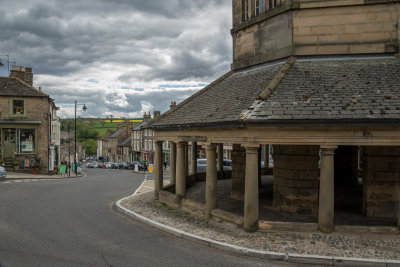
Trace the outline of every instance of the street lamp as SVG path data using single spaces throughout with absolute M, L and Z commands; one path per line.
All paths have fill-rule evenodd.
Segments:
M 75 101 L 75 129 L 75 155 L 74 160 L 75 172 L 76 176 L 78 175 L 77 170 L 77 155 L 78 157 L 77 148 L 77 133 L 76 118 L 77 106 L 79 105 L 83 105 L 82 111 L 83 109 L 84 113 L 87 109 L 86 104 L 78 104 L 76 100 Z

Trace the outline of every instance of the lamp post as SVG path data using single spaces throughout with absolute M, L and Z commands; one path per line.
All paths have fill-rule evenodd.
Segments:
M 75 132 L 75 151 L 74 164 L 76 177 L 78 175 L 77 170 L 77 155 L 78 157 L 77 148 L 77 135 L 76 118 L 77 106 L 79 105 L 83 105 L 82 111 L 83 109 L 84 113 L 87 109 L 86 104 L 78 104 L 76 100 L 75 101 Z

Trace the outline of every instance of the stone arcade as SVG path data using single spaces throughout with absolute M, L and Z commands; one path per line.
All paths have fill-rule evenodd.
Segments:
M 327 1 L 269 1 L 233 0 L 233 59 L 232 70 L 157 119 L 151 126 L 155 131 L 156 146 L 155 165 L 155 196 L 159 197 L 163 191 L 162 142 L 171 140 L 171 185 L 175 200 L 180 205 L 185 201 L 187 188 L 196 178 L 196 154 L 197 141 L 207 144 L 207 164 L 205 197 L 204 216 L 209 219 L 218 205 L 217 182 L 221 161 L 216 149 L 225 143 L 233 143 L 231 180 L 232 186 L 231 199 L 242 200 L 244 229 L 255 232 L 260 226 L 260 213 L 278 212 L 312 219 L 306 222 L 316 223 L 320 231 L 327 233 L 334 231 L 337 214 L 344 210 L 346 219 L 337 224 L 351 223 L 353 215 L 347 216 L 349 210 L 364 218 L 365 225 L 399 226 L 400 212 L 400 68 L 399 49 L 400 1 L 369 0 Z M 261 194 L 260 147 L 266 144 L 273 145 L 274 166 L 270 206 L 260 205 Z M 188 142 L 192 142 L 192 171 L 188 176 Z

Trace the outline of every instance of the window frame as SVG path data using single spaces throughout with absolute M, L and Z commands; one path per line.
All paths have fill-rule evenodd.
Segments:
M 10 98 L 10 117 L 26 117 L 26 100 L 25 98 L 17 97 L 12 97 L 14 98 Z M 23 101 L 23 113 L 21 114 L 14 114 L 14 101 Z

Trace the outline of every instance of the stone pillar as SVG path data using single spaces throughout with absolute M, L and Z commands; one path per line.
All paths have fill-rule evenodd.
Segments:
M 171 142 L 170 145 L 170 184 L 175 184 L 176 182 L 176 144 L 175 142 Z
M 180 204 L 182 199 L 185 197 L 186 193 L 186 183 L 185 162 L 185 143 L 183 142 L 179 142 L 177 143 L 177 147 L 176 178 L 176 195 L 177 203 Z
M 154 167 L 155 174 L 154 189 L 155 197 L 157 200 L 159 196 L 159 192 L 162 190 L 163 186 L 163 165 L 162 150 L 162 146 L 163 142 L 161 141 L 156 141 L 155 144 L 156 145 L 155 150 L 155 157 L 154 161 L 155 165 Z
M 253 232 L 258 229 L 259 211 L 259 206 L 258 173 L 258 146 L 256 147 L 246 147 L 246 158 L 245 181 L 244 209 L 244 228 L 246 231 Z
M 319 199 L 318 222 L 318 226 L 320 231 L 324 233 L 329 233 L 333 232 L 334 228 L 334 156 L 336 147 L 333 146 L 329 147 L 325 147 L 321 146 L 321 158 L 320 181 Z
M 400 146 L 384 147 L 370 146 L 372 147 L 362 147 L 363 173 L 363 213 L 368 217 L 393 218 L 394 223 L 397 219 L 400 207 L 399 208 L 400 203 L 397 195 L 400 188 Z
M 245 149 L 238 144 L 233 144 L 232 157 L 232 185 L 231 198 L 234 199 L 239 200 L 243 200 L 244 198 L 245 175 L 245 168 L 246 156 Z
M 197 142 L 192 142 L 191 157 L 191 174 L 197 174 Z
M 310 215 L 318 215 L 318 188 L 319 182 L 318 180 L 320 172 L 319 167 L 319 146 L 293 145 L 273 145 L 273 152 L 274 168 L 273 173 L 274 177 L 273 184 L 273 205 L 275 209 L 291 213 L 296 213 Z
M 208 144 L 206 148 L 207 165 L 206 174 L 206 212 L 205 214 L 207 219 L 211 218 L 211 214 L 212 210 L 216 209 L 217 205 L 217 178 L 216 155 L 216 145 L 214 144 Z
M 264 144 L 264 168 L 268 168 L 269 166 L 269 146 L 268 144 Z
M 221 172 L 223 171 L 223 144 L 220 144 L 217 146 L 218 150 L 218 162 L 217 167 L 218 165 L 218 170 L 216 171 Z
M 188 175 L 188 170 L 189 172 L 188 164 L 189 160 L 188 159 L 188 143 L 186 142 L 184 142 L 184 145 L 185 159 L 184 165 L 185 169 L 185 174 L 187 178 Z

